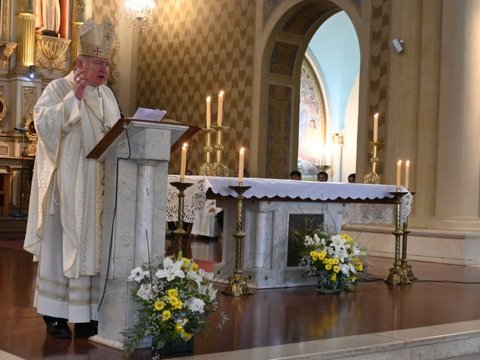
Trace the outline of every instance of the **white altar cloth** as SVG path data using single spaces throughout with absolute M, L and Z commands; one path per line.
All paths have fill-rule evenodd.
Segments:
M 244 194 L 245 199 L 272 199 L 318 201 L 329 201 L 344 202 L 349 204 L 343 216 L 342 224 L 393 223 L 395 216 L 395 210 L 392 204 L 394 197 L 390 192 L 395 192 L 395 185 L 344 183 L 255 178 L 244 178 L 243 186 L 252 186 Z M 205 208 L 206 196 L 208 190 L 214 195 L 224 197 L 237 197 L 236 192 L 228 186 L 238 185 L 238 179 L 229 177 L 186 176 L 185 182 L 193 184 L 185 191 L 184 214 L 184 222 L 193 223 L 197 212 Z M 168 190 L 166 215 L 167 221 L 176 221 L 178 213 L 178 190 L 169 184 Z M 400 190 L 408 193 L 402 198 L 401 213 L 401 222 L 406 222 L 411 209 L 412 196 L 403 186 Z M 169 183 L 179 180 L 179 176 L 169 175 Z
M 243 208 L 244 214 L 243 220 L 245 235 L 242 241 L 242 267 L 250 286 L 254 288 L 263 288 L 310 285 L 314 282 L 314 278 L 305 278 L 300 268 L 296 266 L 288 265 L 289 239 L 295 216 L 321 216 L 324 226 L 337 232 L 341 230 L 341 225 L 347 223 L 387 223 L 394 224 L 395 216 L 394 196 L 390 193 L 395 191 L 395 185 L 382 185 L 310 182 L 306 181 L 246 178 L 243 185 L 251 187 L 244 194 Z M 221 261 L 215 264 L 214 271 L 219 281 L 227 281 L 233 271 L 237 256 L 234 235 L 237 224 L 237 193 L 228 186 L 238 185 L 237 178 L 189 176 L 184 181 L 192 184 L 185 192 L 184 222 L 195 222 L 195 214 L 204 209 L 207 197 L 216 199 L 217 203 L 224 211 L 222 251 Z M 170 185 L 168 189 L 167 221 L 175 221 L 178 213 L 178 190 Z M 407 221 L 412 195 L 402 188 L 406 194 L 403 198 L 401 209 L 403 222 Z M 169 183 L 179 180 L 177 176 L 169 176 Z

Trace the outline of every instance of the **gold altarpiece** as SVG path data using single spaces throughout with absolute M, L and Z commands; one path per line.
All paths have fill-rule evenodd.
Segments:
M 11 197 L 8 205 L 10 214 L 25 215 L 28 205 L 31 171 L 36 150 L 37 138 L 33 121 L 33 108 L 42 91 L 51 80 L 64 76 L 70 70 L 72 60 L 80 53 L 79 36 L 79 29 L 91 15 L 92 0 L 62 0 L 45 2 L 46 6 L 60 7 L 60 17 L 55 19 L 56 29 L 47 28 L 41 17 L 40 3 L 35 0 L 8 0 L 0 2 L 0 105 L 1 109 L 0 132 L 0 177 L 10 177 Z M 48 11 L 53 9 L 44 8 Z

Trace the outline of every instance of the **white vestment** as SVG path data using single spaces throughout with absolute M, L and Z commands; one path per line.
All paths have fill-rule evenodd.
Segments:
M 26 236 L 24 249 L 34 254 L 34 260 L 39 260 L 34 305 L 41 314 L 68 319 L 73 322 L 88 322 L 97 318 L 98 290 L 98 277 L 100 266 L 100 253 L 103 169 L 95 159 L 86 159 L 86 155 L 91 151 L 103 136 L 103 131 L 112 127 L 121 116 L 115 97 L 109 88 L 103 85 L 98 87 L 87 86 L 84 97 L 80 102 L 72 92 L 73 82 L 73 72 L 64 78 L 52 81 L 46 88 L 35 106 L 34 119 L 38 140 L 31 192 Z

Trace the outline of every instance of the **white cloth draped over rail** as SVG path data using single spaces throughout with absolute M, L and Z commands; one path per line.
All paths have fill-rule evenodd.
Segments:
M 252 186 L 244 194 L 245 199 L 273 199 L 277 198 L 284 199 L 314 201 L 331 201 L 344 202 L 348 204 L 343 217 L 343 224 L 393 223 L 395 219 L 395 209 L 392 204 L 394 197 L 390 192 L 396 191 L 395 185 L 360 184 L 290 180 L 254 178 L 244 178 L 243 186 Z M 226 197 L 237 197 L 236 192 L 228 186 L 238 185 L 238 178 L 202 176 L 187 176 L 184 181 L 193 184 L 185 191 L 184 212 L 184 222 L 194 223 L 196 213 L 204 209 L 208 189 L 215 195 Z M 168 191 L 166 217 L 168 221 L 176 221 L 178 214 L 178 190 L 169 184 Z M 400 190 L 408 193 L 402 198 L 401 209 L 401 222 L 406 222 L 411 211 L 412 195 L 403 186 Z M 169 182 L 179 181 L 179 176 L 169 175 Z

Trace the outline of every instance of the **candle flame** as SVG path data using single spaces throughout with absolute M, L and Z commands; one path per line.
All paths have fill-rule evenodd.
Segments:
M 188 147 L 188 143 L 184 143 L 182 147 L 182 148 L 187 149 Z
M 402 160 L 398 160 L 397 163 L 397 165 L 401 166 L 400 165 L 402 164 Z
M 207 96 L 206 101 L 209 102 L 211 101 L 211 96 Z
M 224 90 L 222 90 L 219 92 L 219 96 L 222 96 L 223 98 L 224 94 Z
M 244 153 L 245 152 L 245 148 L 243 147 L 240 148 L 240 153 Z

